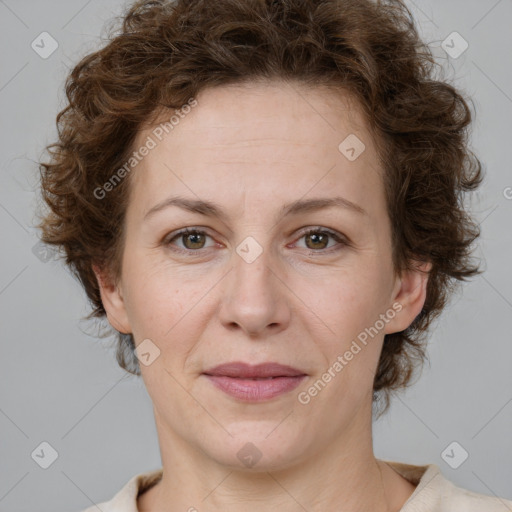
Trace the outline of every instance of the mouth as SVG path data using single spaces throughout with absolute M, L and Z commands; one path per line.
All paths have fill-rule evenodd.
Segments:
M 254 402 L 267 400 L 291 391 L 299 385 L 307 376 L 305 372 L 293 367 L 276 363 L 265 363 L 257 365 L 251 365 L 241 362 L 233 362 L 220 365 L 206 371 L 202 374 L 207 377 L 213 385 L 228 395 L 239 400 Z

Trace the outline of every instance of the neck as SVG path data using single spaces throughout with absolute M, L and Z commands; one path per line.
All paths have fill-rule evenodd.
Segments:
M 212 511 L 237 512 L 242 508 L 246 512 L 253 512 L 275 508 L 283 512 L 314 511 L 361 512 L 369 510 L 376 512 L 398 512 L 415 488 L 386 464 L 376 459 L 372 453 L 371 410 L 369 423 L 354 421 L 343 436 L 339 436 L 311 456 L 305 457 L 286 467 L 273 468 L 268 465 L 259 470 L 222 465 L 163 426 L 156 418 L 163 463 L 163 476 L 159 483 L 138 498 L 138 512 Z M 364 429 L 365 424 L 371 427 Z

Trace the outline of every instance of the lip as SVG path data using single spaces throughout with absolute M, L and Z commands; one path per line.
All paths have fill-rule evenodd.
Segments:
M 242 362 L 236 361 L 222 364 L 205 371 L 204 374 L 216 376 L 224 376 L 236 378 L 243 378 L 247 379 L 256 378 L 279 377 L 293 377 L 302 375 L 306 375 L 305 372 L 293 367 L 273 362 L 263 363 L 256 365 L 252 365 Z
M 270 399 L 290 391 L 297 387 L 307 376 L 303 371 L 292 367 L 273 362 L 251 365 L 241 362 L 232 362 L 219 365 L 203 373 L 213 385 L 227 394 L 240 400 L 256 402 Z

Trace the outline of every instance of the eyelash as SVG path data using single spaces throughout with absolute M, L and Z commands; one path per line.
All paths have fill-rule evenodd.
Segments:
M 345 246 L 350 246 L 349 242 L 346 238 L 339 234 L 326 228 L 320 227 L 314 227 L 302 232 L 297 240 L 314 233 L 317 234 L 328 235 L 341 245 L 340 246 L 327 249 L 305 249 L 312 253 L 325 253 L 330 254 L 338 251 Z M 172 234 L 164 240 L 164 245 L 177 253 L 185 254 L 190 257 L 199 256 L 201 252 L 209 248 L 195 249 L 197 250 L 172 247 L 172 242 L 177 239 L 185 235 L 192 234 L 196 234 L 205 235 L 212 238 L 206 231 L 195 228 L 186 228 L 184 229 Z

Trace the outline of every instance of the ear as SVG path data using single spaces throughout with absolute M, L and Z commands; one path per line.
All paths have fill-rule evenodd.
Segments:
M 408 328 L 421 311 L 425 302 L 427 290 L 428 275 L 433 265 L 429 262 L 424 262 L 414 261 L 412 269 L 404 271 L 396 279 L 396 283 L 393 291 L 392 304 L 397 314 L 386 324 L 385 333 L 389 334 L 402 331 Z
M 100 291 L 101 299 L 105 310 L 107 314 L 107 318 L 112 327 L 121 333 L 130 334 L 131 332 L 130 324 L 127 315 L 125 305 L 120 287 L 112 282 L 107 273 L 102 271 L 97 265 L 93 265 L 92 267 L 97 279 Z

